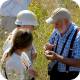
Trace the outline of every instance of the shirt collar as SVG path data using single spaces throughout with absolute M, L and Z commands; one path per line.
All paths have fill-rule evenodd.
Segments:
M 12 33 L 12 38 L 15 34 L 15 32 L 17 28 L 15 28 Z
M 13 53 L 13 56 L 18 58 L 21 59 L 21 56 L 16 54 L 17 53 Z

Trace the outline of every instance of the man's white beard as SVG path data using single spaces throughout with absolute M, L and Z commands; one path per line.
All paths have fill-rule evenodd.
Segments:
M 63 27 L 61 31 L 61 29 L 57 29 L 58 33 L 65 33 L 67 29 L 66 25 L 65 24 L 63 20 Z

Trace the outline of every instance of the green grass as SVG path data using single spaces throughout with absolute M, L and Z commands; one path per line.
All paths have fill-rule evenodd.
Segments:
M 72 2 L 69 0 L 59 0 L 58 4 L 54 4 L 54 0 L 32 0 L 31 4 L 28 6 L 28 9 L 32 11 L 37 15 L 38 25 L 39 26 L 36 26 L 34 33 L 33 31 L 34 40 L 33 42 L 37 51 L 38 56 L 37 57 L 34 61 L 34 67 L 37 72 L 38 72 L 39 76 L 40 77 L 35 79 L 38 80 L 49 80 L 49 77 L 47 73 L 47 66 L 49 61 L 47 60 L 46 59 L 43 54 L 44 52 L 44 51 L 43 47 L 46 42 L 48 42 L 49 39 L 51 35 L 54 28 L 54 25 L 50 25 L 45 22 L 46 19 L 50 17 L 54 9 L 59 8 L 57 7 L 62 7 L 66 8 L 70 11 L 72 19 L 73 22 L 76 23 L 79 27 L 80 25 L 80 11 L 79 7 L 76 3 Z M 3 41 L 0 41 L 0 54 L 2 54 L 2 47 Z M 1 55 L 0 57 L 1 59 Z

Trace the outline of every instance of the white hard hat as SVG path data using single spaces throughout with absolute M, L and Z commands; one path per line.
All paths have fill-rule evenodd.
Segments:
M 38 24 L 36 15 L 31 11 L 27 10 L 22 10 L 24 11 L 20 11 L 17 16 L 17 18 L 15 22 L 16 25 L 32 25 L 37 26 Z

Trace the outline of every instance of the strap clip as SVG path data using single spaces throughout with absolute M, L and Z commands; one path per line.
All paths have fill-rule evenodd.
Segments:
M 67 74 L 69 71 L 66 71 Z
M 74 50 L 70 48 L 69 50 Z

